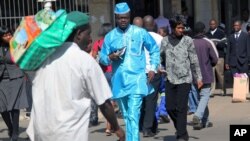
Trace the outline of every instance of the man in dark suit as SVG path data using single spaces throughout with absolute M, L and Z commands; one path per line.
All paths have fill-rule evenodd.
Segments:
M 227 47 L 225 43 L 226 41 L 226 36 L 224 32 L 224 31 L 219 28 L 218 27 L 218 23 L 215 19 L 211 19 L 209 23 L 209 31 L 205 34 L 208 38 L 212 40 L 216 46 L 216 48 L 218 52 L 219 58 L 218 62 L 214 68 L 213 73 L 214 71 L 214 78 L 216 76 L 220 84 L 222 90 L 222 94 L 225 95 L 226 93 L 226 91 L 224 83 L 224 68 L 225 64 L 224 63 L 225 53 L 226 47 Z M 215 89 L 216 83 L 216 79 L 215 78 L 213 84 L 212 89 L 213 92 Z
M 226 59 L 226 69 L 231 69 L 232 74 L 239 73 L 247 73 L 248 71 L 248 67 L 250 52 L 250 48 L 248 47 L 249 37 L 247 33 L 241 31 L 241 21 L 237 20 L 239 21 L 235 21 L 233 25 L 234 31 L 234 33 L 230 35 L 229 39 L 228 40 L 228 47 Z

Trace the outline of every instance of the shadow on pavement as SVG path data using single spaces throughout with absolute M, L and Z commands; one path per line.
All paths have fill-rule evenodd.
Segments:
M 163 139 L 163 141 L 176 141 L 176 136 L 174 135 L 167 135 L 169 136 L 165 136 Z
M 104 133 L 105 135 L 105 130 L 107 129 L 103 128 L 99 128 L 90 132 L 91 133 L 96 133 L 96 132 L 100 133 Z
M 24 137 L 26 136 L 23 137 L 20 137 L 21 133 L 22 135 L 24 131 L 26 135 L 26 128 L 19 127 L 19 136 L 18 141 L 29 141 L 29 140 L 28 136 Z M 0 141 L 10 141 L 10 140 L 7 136 L 5 137 L 0 137 Z M 6 132 L 6 136 L 8 131 L 7 127 L 5 128 L 0 130 L 0 133 Z
M 8 130 L 6 129 L 2 129 L 1 128 L 0 133 L 2 133 L 6 131 Z
M 18 141 L 31 141 L 27 138 L 20 138 L 19 136 Z M 10 141 L 10 139 L 8 138 L 0 138 L 0 141 Z

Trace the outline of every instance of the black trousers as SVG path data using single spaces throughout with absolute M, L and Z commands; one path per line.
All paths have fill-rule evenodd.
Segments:
M 154 133 L 156 133 L 157 127 L 157 120 L 155 116 L 156 109 L 157 105 L 158 95 L 160 84 L 161 78 L 161 74 L 157 73 L 156 73 L 154 78 L 150 84 L 152 85 L 155 91 L 151 94 L 150 94 L 143 98 L 142 106 L 141 110 L 140 123 L 140 127 L 143 131 L 147 131 L 151 130 Z
M 19 119 L 20 111 L 18 110 L 11 110 L 13 111 L 3 112 L 2 111 L 1 115 L 4 121 L 8 128 L 8 133 L 10 137 L 14 140 L 16 140 L 18 138 L 19 132 Z
M 166 108 L 169 115 L 173 122 L 177 132 L 177 139 L 181 138 L 186 140 L 190 139 L 189 138 L 187 130 L 187 118 L 188 100 L 188 96 L 189 92 L 191 89 L 191 84 L 187 83 L 179 84 L 173 84 L 168 81 L 166 83 L 166 104 L 167 102 Z
M 93 124 L 98 124 L 98 106 L 94 100 L 92 98 L 91 101 L 91 108 L 90 119 L 90 123 Z

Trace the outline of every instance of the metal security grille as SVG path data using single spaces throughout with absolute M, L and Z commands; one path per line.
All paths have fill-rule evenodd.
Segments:
M 41 2 L 37 2 L 37 0 L 0 0 L 0 26 L 6 26 L 10 28 L 10 29 L 14 31 L 17 26 L 19 25 L 20 21 L 23 16 L 32 15 L 33 15 L 43 8 L 43 3 Z M 56 11 L 56 10 L 60 9 L 64 9 L 68 12 L 78 10 L 78 11 L 87 12 L 87 14 L 89 10 L 88 9 L 89 0 L 57 0 L 53 2 L 52 3 L 52 9 Z

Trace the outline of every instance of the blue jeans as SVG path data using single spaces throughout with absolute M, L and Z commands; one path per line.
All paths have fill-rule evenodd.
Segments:
M 189 112 L 191 112 L 195 113 L 197 109 L 198 103 L 198 96 L 197 91 L 194 85 L 192 83 L 191 89 L 189 93 Z
M 206 125 L 208 123 L 209 119 L 208 120 L 209 114 L 208 103 L 210 98 L 211 90 L 211 84 L 204 84 L 202 88 L 200 90 L 198 95 L 199 103 L 196 111 L 194 115 L 198 117 L 201 121 L 203 125 Z

